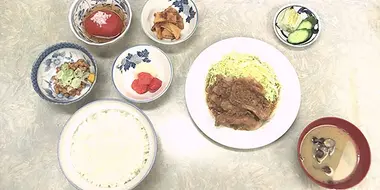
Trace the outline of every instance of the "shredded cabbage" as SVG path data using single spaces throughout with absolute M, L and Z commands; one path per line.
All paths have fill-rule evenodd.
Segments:
M 278 80 L 276 75 L 270 65 L 264 62 L 260 61 L 259 58 L 249 54 L 244 54 L 235 52 L 231 52 L 223 57 L 222 60 L 215 64 L 213 64 L 209 70 L 206 80 L 207 86 L 214 84 L 216 80 L 216 75 L 222 75 L 227 77 L 242 78 L 246 77 L 253 78 L 259 82 L 264 88 L 266 93 L 265 96 L 267 100 L 273 102 L 278 100 L 279 93 L 281 86 Z

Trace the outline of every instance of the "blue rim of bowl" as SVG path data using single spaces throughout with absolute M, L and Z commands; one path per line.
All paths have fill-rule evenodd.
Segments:
M 130 103 L 121 101 L 116 99 L 100 99 L 102 100 L 97 100 L 86 104 L 75 112 L 66 122 L 60 133 L 58 143 L 57 150 L 57 154 L 59 166 L 61 170 L 65 177 L 69 182 L 72 185 L 77 189 L 81 189 L 74 183 L 68 178 L 62 167 L 59 154 L 60 146 L 60 145 L 62 134 L 67 124 L 75 114 L 84 108 L 92 104 L 103 101 L 113 101 L 128 105 L 134 108 L 140 113 L 142 114 L 145 119 L 147 119 L 149 126 L 152 130 L 154 141 L 154 151 L 153 149 L 154 155 L 152 161 L 146 173 L 141 179 L 140 181 L 135 184 L 132 188 L 132 189 L 139 185 L 147 176 L 149 174 L 155 163 L 157 155 L 158 144 L 157 139 L 157 135 L 154 128 L 152 123 L 148 116 L 139 108 L 136 106 Z
M 158 43 L 166 45 L 174 45 L 179 44 L 186 41 L 192 37 L 196 30 L 197 30 L 198 26 L 199 13 L 196 5 L 194 1 L 192 0 L 188 0 L 191 1 L 194 6 L 197 16 L 195 21 L 195 26 L 191 33 L 185 38 L 181 40 L 179 40 L 168 42 L 161 40 L 156 39 L 152 36 L 144 29 L 143 24 L 143 17 L 141 16 L 140 23 L 143 30 L 146 35 L 152 40 Z M 147 0 L 144 5 L 142 9 L 143 10 L 144 10 L 146 6 L 147 3 L 152 0 Z M 141 10 L 141 15 L 143 14 L 143 11 L 142 12 Z
M 84 48 L 83 47 L 73 43 L 66 42 L 62 42 L 51 46 L 47 48 L 39 55 L 37 60 L 34 63 L 32 67 L 31 76 L 31 80 L 33 87 L 35 91 L 42 99 L 54 104 L 61 105 L 68 105 L 79 101 L 89 94 L 90 92 L 93 88 L 96 83 L 97 79 L 97 72 L 98 70 L 97 65 L 92 55 Z M 95 68 L 95 79 L 90 88 L 86 93 L 81 95 L 80 97 L 76 99 L 71 101 L 63 102 L 54 101 L 48 98 L 42 93 L 40 88 L 39 87 L 37 79 L 38 77 L 38 70 L 44 59 L 50 54 L 55 51 L 64 48 L 71 48 L 79 50 L 86 54 L 89 57 L 93 64 Z
M 301 48 L 309 46 L 313 44 L 319 38 L 321 31 L 322 27 L 320 26 L 322 25 L 321 22 L 320 18 L 316 12 L 312 9 L 302 4 L 288 4 L 282 7 L 277 11 L 273 20 L 273 26 L 274 32 L 276 36 L 280 41 L 289 46 L 296 48 Z M 312 12 L 315 17 L 318 21 L 318 27 L 319 31 L 316 34 L 315 38 L 310 41 L 307 43 L 303 44 L 295 45 L 283 40 L 279 35 L 281 34 L 278 34 L 276 25 L 277 19 L 280 13 L 287 8 L 292 6 L 295 6 L 302 7 L 306 8 Z
M 119 94 L 124 98 L 129 101 L 133 103 L 149 103 L 154 101 L 158 99 L 167 92 L 167 91 L 170 87 L 173 79 L 173 72 L 174 74 L 172 63 L 170 59 L 166 54 L 166 53 L 159 48 L 155 46 L 147 44 L 140 44 L 131 47 L 122 52 L 114 61 L 111 71 L 111 76 L 113 85 Z M 126 96 L 122 93 L 120 92 L 115 83 L 113 74 L 114 72 L 115 65 L 117 61 L 123 53 L 124 53 L 131 49 L 136 47 L 140 47 L 141 46 L 148 46 L 156 49 L 160 51 L 167 59 L 169 63 L 170 71 L 170 79 L 165 89 L 160 94 L 153 98 L 148 100 L 137 100 L 130 98 Z
M 131 25 L 133 13 L 132 12 L 131 6 L 128 0 L 123 0 L 127 3 L 128 7 L 128 16 L 129 14 L 128 24 L 125 29 L 124 32 L 119 35 L 119 36 L 112 40 L 107 42 L 101 43 L 89 42 L 80 37 L 75 30 L 73 26 L 72 16 L 73 14 L 75 5 L 82 0 L 75 0 L 71 5 L 69 12 L 69 16 L 68 14 L 70 28 L 72 32 L 76 37 L 76 38 L 85 43 L 89 45 L 98 46 L 103 46 L 111 44 L 115 42 L 124 37 L 129 30 Z

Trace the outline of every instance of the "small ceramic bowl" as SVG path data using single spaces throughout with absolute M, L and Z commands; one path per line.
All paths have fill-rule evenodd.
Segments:
M 161 97 L 168 89 L 172 81 L 173 77 L 173 69 L 172 64 L 170 60 L 164 52 L 158 48 L 154 46 L 148 45 L 138 45 L 128 49 L 121 54 L 115 61 L 112 68 L 112 77 L 113 83 L 115 87 L 122 96 L 129 101 L 136 103 L 146 103 L 151 102 Z M 139 94 L 134 90 L 132 88 L 132 84 L 135 79 L 137 79 L 138 72 L 142 72 L 141 71 L 150 73 L 162 81 L 162 85 L 155 93 L 147 92 L 143 94 Z M 146 68 L 149 67 L 149 71 L 145 71 L 138 68 Z
M 142 11 L 141 16 L 141 24 L 144 31 L 147 36 L 154 41 L 161 44 L 169 45 L 178 44 L 187 40 L 193 35 L 196 30 L 198 23 L 198 11 L 196 5 L 193 0 L 148 0 L 145 4 Z M 151 31 L 152 26 L 153 28 L 154 14 L 157 12 L 165 11 L 164 10 L 170 6 L 177 9 L 179 13 L 183 18 L 184 28 L 181 32 L 181 38 L 178 40 L 174 40 L 164 39 L 162 40 L 158 39 L 155 32 Z
M 69 43 L 60 43 L 47 48 L 38 58 L 34 64 L 32 68 L 31 77 L 32 84 L 34 89 L 41 98 L 51 103 L 65 105 L 73 103 L 78 101 L 85 97 L 92 89 L 96 82 L 97 76 L 97 66 L 93 57 L 87 50 L 80 46 L 75 44 Z M 56 68 L 59 67 L 66 62 L 74 62 L 82 58 L 90 67 L 90 72 L 95 74 L 95 79 L 93 83 L 88 83 L 82 91 L 80 95 L 66 97 L 61 94 L 56 94 L 54 89 L 54 85 L 52 77 L 56 75 Z
M 321 28 L 321 23 L 319 17 L 315 11 L 302 5 L 298 4 L 289 4 L 279 9 L 279 11 L 277 12 L 273 21 L 273 25 L 274 31 L 276 35 L 279 39 L 281 41 L 287 45 L 298 48 L 299 47 L 306 47 L 314 43 L 318 38 L 320 34 Z M 316 22 L 313 26 L 314 27 L 310 30 L 311 34 L 311 35 L 308 40 L 305 41 L 301 43 L 293 44 L 288 41 L 288 37 L 290 33 L 281 29 L 278 25 L 279 20 L 284 11 L 289 8 L 293 8 L 297 13 L 301 15 L 302 20 L 304 20 L 309 17 L 310 17 L 314 18 Z
M 354 125 L 346 120 L 334 117 L 325 117 L 312 122 L 304 129 L 299 138 L 297 147 L 299 163 L 306 174 L 312 181 L 321 186 L 325 188 L 332 189 L 347 189 L 352 187 L 360 183 L 364 178 L 367 174 L 369 170 L 371 162 L 371 153 L 369 145 L 365 137 L 359 129 Z M 310 131 L 314 129 L 324 125 L 331 125 L 340 129 L 344 130 L 351 138 L 356 147 L 357 154 L 358 158 L 355 168 L 351 174 L 346 178 L 340 181 L 331 183 L 326 183 L 319 181 L 312 176 L 305 167 L 303 161 L 301 154 L 301 150 L 304 138 Z
M 69 13 L 69 19 L 70 27 L 72 31 L 77 38 L 85 43 L 90 45 L 101 46 L 111 44 L 123 38 L 129 29 L 131 24 L 132 18 L 132 13 L 130 3 L 126 0 L 75 0 L 71 6 Z M 85 33 L 83 26 L 83 20 L 87 12 L 88 12 L 95 7 L 100 5 L 103 6 L 107 6 L 111 4 L 121 9 L 125 17 L 125 27 L 123 32 L 117 37 L 109 41 L 103 42 L 99 42 L 89 38 Z

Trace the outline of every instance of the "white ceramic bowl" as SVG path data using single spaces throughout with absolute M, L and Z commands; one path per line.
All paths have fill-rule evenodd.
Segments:
M 118 56 L 114 63 L 112 67 L 112 77 L 113 83 L 115 87 L 122 96 L 129 101 L 136 103 L 146 103 L 151 102 L 161 97 L 168 89 L 172 81 L 173 77 L 173 69 L 172 64 L 170 60 L 164 52 L 158 48 L 154 46 L 148 45 L 138 45 L 128 49 Z M 160 89 L 154 93 L 148 92 L 144 94 L 139 94 L 134 91 L 131 86 L 136 77 L 137 73 L 135 73 L 136 64 L 137 65 L 142 63 L 145 64 L 151 64 L 155 68 L 157 76 L 162 82 L 162 85 Z
M 297 48 L 301 48 L 306 47 L 314 43 L 318 38 L 321 32 L 321 21 L 317 13 L 313 10 L 303 5 L 299 4 L 290 4 L 280 8 L 277 12 L 273 20 L 273 28 L 276 35 L 280 41 L 289 46 Z M 287 41 L 289 33 L 280 29 L 277 25 L 278 19 L 279 19 L 279 15 L 289 7 L 293 7 L 301 16 L 304 19 L 309 16 L 314 17 L 317 21 L 317 23 L 312 30 L 312 34 L 310 38 L 306 41 L 299 44 L 292 44 Z
M 78 189 L 89 190 L 121 190 L 132 189 L 143 181 L 150 171 L 154 164 L 157 152 L 157 139 L 155 131 L 151 122 L 147 116 L 138 108 L 134 105 L 116 100 L 99 100 L 88 104 L 76 111 L 66 124 L 61 133 L 58 149 L 58 157 L 60 166 L 65 176 L 73 186 L 74 186 Z M 110 188 L 98 187 L 90 183 L 85 179 L 75 170 L 71 157 L 71 147 L 73 140 L 73 136 L 79 125 L 87 118 L 98 112 L 104 111 L 105 110 L 118 110 L 129 113 L 139 120 L 146 130 L 149 143 L 149 152 L 147 160 L 138 174 L 133 179 L 122 186 Z M 128 127 L 127 122 L 125 127 Z
M 101 46 L 111 44 L 123 38 L 129 29 L 131 24 L 132 18 L 132 13 L 130 3 L 126 0 L 75 0 L 72 4 L 69 13 L 69 19 L 70 27 L 75 36 L 80 40 L 87 44 L 97 46 Z M 95 6 L 101 4 L 113 4 L 118 7 L 122 9 L 124 14 L 127 19 L 125 24 L 126 26 L 123 32 L 117 37 L 109 41 L 101 43 L 90 39 L 84 33 L 83 24 L 83 20 L 85 13 L 92 9 Z
M 169 45 L 178 44 L 187 40 L 193 35 L 196 30 L 198 23 L 198 10 L 193 0 L 148 0 L 145 4 L 142 11 L 141 16 L 141 24 L 144 31 L 147 36 L 154 41 L 161 44 Z M 152 32 L 151 29 L 153 25 L 154 17 L 154 13 L 163 11 L 170 6 L 178 10 L 184 21 L 184 28 L 181 32 L 181 38 L 178 40 L 173 40 L 165 39 L 161 40 L 157 38 L 155 32 Z

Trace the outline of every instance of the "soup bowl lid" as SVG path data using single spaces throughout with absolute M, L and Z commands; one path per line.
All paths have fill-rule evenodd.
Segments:
M 316 120 L 311 123 L 304 129 L 299 138 L 297 148 L 298 156 L 298 160 L 303 170 L 310 179 L 317 184 L 325 188 L 334 189 L 345 189 L 350 188 L 360 183 L 364 178 L 367 174 L 369 170 L 371 162 L 371 154 L 369 145 L 367 140 L 363 134 L 356 126 L 349 122 L 343 119 L 334 117 L 325 117 Z M 313 177 L 306 169 L 302 160 L 301 151 L 302 143 L 306 135 L 312 130 L 323 125 L 331 125 L 347 132 L 352 139 L 357 148 L 358 158 L 357 164 L 353 172 L 344 180 L 333 183 L 325 183 L 318 180 Z

